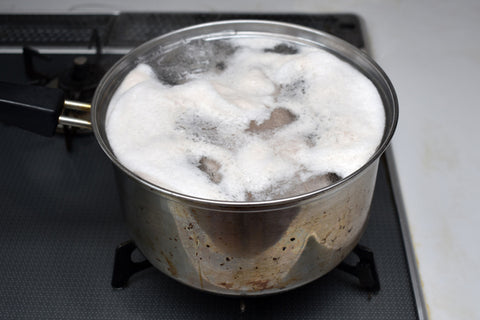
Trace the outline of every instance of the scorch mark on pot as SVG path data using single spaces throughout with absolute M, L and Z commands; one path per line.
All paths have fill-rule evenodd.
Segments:
M 232 288 L 233 286 L 233 284 L 232 283 L 224 282 L 220 282 L 222 283 L 218 283 L 218 285 L 222 286 L 228 289 Z
M 260 291 L 270 289 L 274 287 L 271 285 L 269 285 L 269 280 L 252 280 L 254 281 L 250 281 L 246 283 L 251 286 L 253 291 Z
M 160 251 L 160 253 L 167 263 L 168 264 L 168 268 L 167 268 L 169 272 L 170 272 L 172 276 L 177 277 L 178 273 L 176 268 L 174 264 L 172 262 L 163 251 Z M 156 259 L 161 262 L 158 258 Z
M 203 279 L 201 268 L 201 266 L 199 262 L 198 264 L 198 271 L 199 279 L 200 287 L 203 289 L 204 288 Z

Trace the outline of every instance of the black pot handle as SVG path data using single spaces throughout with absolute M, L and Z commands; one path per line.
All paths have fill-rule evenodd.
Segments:
M 46 136 L 51 136 L 55 133 L 58 123 L 66 125 L 81 127 L 90 127 L 91 125 L 89 120 L 80 119 L 62 114 L 64 108 L 81 112 L 90 112 L 90 105 L 78 102 L 69 101 L 65 101 L 63 91 L 59 89 L 2 82 L 0 82 L 0 121 L 19 127 L 32 132 Z
M 10 83 L 0 82 L 0 120 L 8 124 L 16 126 L 45 136 L 52 136 L 55 132 L 58 123 L 58 119 L 62 111 L 64 103 L 64 93 L 59 89 Z

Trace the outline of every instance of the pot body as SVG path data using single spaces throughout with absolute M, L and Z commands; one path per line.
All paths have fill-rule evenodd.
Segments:
M 365 229 L 374 188 L 378 164 L 378 160 L 346 183 L 306 200 L 293 201 L 277 206 L 256 206 L 232 207 L 215 204 L 205 206 L 165 196 L 117 169 L 116 174 L 124 209 L 125 219 L 134 242 L 149 261 L 159 270 L 185 284 L 199 289 L 221 294 L 240 295 L 254 295 L 274 293 L 295 288 L 320 277 L 338 265 L 356 245 Z
M 159 270 L 183 283 L 201 290 L 228 295 L 257 295 L 274 293 L 298 287 L 323 275 L 339 264 L 358 242 L 365 228 L 376 179 L 379 158 L 387 147 L 395 130 L 398 117 L 398 108 L 395 92 L 388 78 L 375 62 L 361 51 L 346 42 L 327 34 L 308 28 L 278 22 L 242 20 L 211 23 L 184 29 L 154 39 L 135 49 L 119 61 L 103 78 L 95 94 L 92 104 L 92 126 L 98 142 L 115 166 L 117 179 L 123 203 L 125 218 L 133 240 L 149 261 Z M 217 201 L 192 197 L 154 185 L 136 175 L 118 161 L 109 144 L 105 129 L 108 106 L 114 93 L 128 73 L 140 63 L 147 63 L 156 68 L 162 68 L 162 57 L 182 48 L 192 41 L 238 37 L 247 37 L 255 34 L 268 35 L 278 39 L 323 48 L 351 64 L 371 80 L 378 90 L 383 101 L 386 116 L 384 136 L 376 151 L 367 163 L 349 176 L 325 188 L 289 198 L 255 202 L 239 202 Z M 195 70 L 211 62 L 199 59 L 192 66 Z

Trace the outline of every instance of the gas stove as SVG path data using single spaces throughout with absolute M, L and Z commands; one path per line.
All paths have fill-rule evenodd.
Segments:
M 91 132 L 60 125 L 53 139 L 39 136 L 0 123 L 0 235 L 0 252 L 3 258 L 0 264 L 0 309 L 3 318 L 134 319 L 160 318 L 164 319 L 263 318 L 286 319 L 417 319 L 423 317 L 422 302 L 418 295 L 418 284 L 409 259 L 409 240 L 402 231 L 402 213 L 395 201 L 389 167 L 391 163 L 384 156 L 381 160 L 368 228 L 355 251 L 360 258 L 350 255 L 342 265 L 325 276 L 303 287 L 277 295 L 254 298 L 231 298 L 200 292 L 180 284 L 148 265 L 132 242 L 123 242 L 129 238 L 122 218 L 120 204 L 110 163 L 97 144 Z M 100 77 L 128 50 L 153 37 L 186 26 L 209 21 L 232 19 L 265 19 L 296 23 L 328 32 L 344 39 L 361 48 L 366 48 L 359 18 L 354 15 L 341 14 L 331 15 L 266 14 L 122 13 L 115 15 L 0 15 L 0 63 L 3 69 L 0 80 L 61 88 L 69 99 L 89 102 Z M 370 273 L 377 271 L 379 282 L 365 286 L 364 272 Z M 375 265 L 361 270 L 364 261 Z M 373 260 L 365 260 L 365 255 L 374 256 Z

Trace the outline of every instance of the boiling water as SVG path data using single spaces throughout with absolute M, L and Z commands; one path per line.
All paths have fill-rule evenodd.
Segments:
M 107 112 L 106 129 L 111 147 L 121 163 L 142 178 L 164 188 L 197 197 L 220 200 L 243 201 L 270 200 L 304 193 L 324 187 L 356 171 L 373 155 L 383 136 L 385 121 L 384 109 L 379 93 L 371 81 L 350 65 L 325 50 L 304 45 L 258 37 L 226 40 L 196 41 L 154 59 L 148 64 L 140 64 L 128 74 L 112 99 Z

